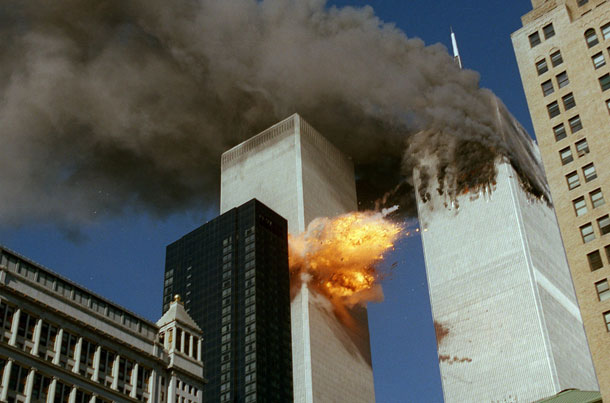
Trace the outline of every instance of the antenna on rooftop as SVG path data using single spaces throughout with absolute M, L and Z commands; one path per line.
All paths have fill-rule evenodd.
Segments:
M 454 61 L 459 67 L 461 69 L 463 68 L 461 58 L 459 54 L 456 37 L 452 29 L 452 27 L 450 27 L 451 33 L 451 37 Z

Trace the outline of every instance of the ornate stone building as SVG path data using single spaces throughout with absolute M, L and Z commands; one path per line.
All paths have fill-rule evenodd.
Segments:
M 178 299 L 172 302 L 170 308 L 157 324 L 142 318 L 50 270 L 0 246 L 0 402 L 118 402 L 201 403 L 204 384 L 201 356 L 201 331 L 192 323 Z

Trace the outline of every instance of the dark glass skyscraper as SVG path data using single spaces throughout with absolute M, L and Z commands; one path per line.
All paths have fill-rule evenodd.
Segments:
M 230 210 L 193 231 L 167 247 L 166 256 L 163 311 L 167 310 L 174 294 L 178 294 L 183 298 L 185 308 L 202 329 L 204 339 L 202 351 L 206 377 L 209 382 L 204 389 L 204 402 L 293 402 L 290 303 L 287 232 L 286 220 L 258 201 L 254 199 L 238 207 Z

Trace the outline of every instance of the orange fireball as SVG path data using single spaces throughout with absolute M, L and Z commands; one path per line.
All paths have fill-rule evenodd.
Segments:
M 385 218 L 383 213 L 369 211 L 348 213 L 334 218 L 319 218 L 312 221 L 305 232 L 289 239 L 289 258 L 292 278 L 301 278 L 300 274 L 304 273 L 309 274 L 309 286 L 313 287 L 331 299 L 341 298 L 349 305 L 382 299 L 381 289 L 378 284 L 379 276 L 375 268 L 385 253 L 393 248 L 394 243 L 403 230 L 401 226 Z

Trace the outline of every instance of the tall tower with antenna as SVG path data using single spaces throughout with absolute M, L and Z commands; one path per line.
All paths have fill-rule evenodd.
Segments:
M 438 193 L 436 183 L 430 182 L 427 200 L 417 199 L 418 210 L 432 312 L 437 336 L 439 364 L 445 402 L 516 401 L 533 401 L 553 395 L 567 388 L 596 390 L 598 386 L 554 210 L 549 204 L 529 196 L 510 161 L 499 159 L 496 164 L 497 178 L 489 191 L 467 191 L 454 197 Z M 497 101 L 495 130 L 507 137 L 521 136 L 528 153 L 538 157 L 537 147 L 524 130 L 505 108 Z M 455 62 L 462 66 L 453 31 L 451 35 Z M 543 178 L 543 171 L 539 161 L 533 161 L 533 169 Z M 416 188 L 421 184 L 417 170 L 413 175 Z M 431 163 L 429 174 L 435 172 Z
M 463 67 L 457 44 L 457 42 L 455 34 L 451 27 L 451 37 L 453 54 L 454 62 L 462 69 Z

